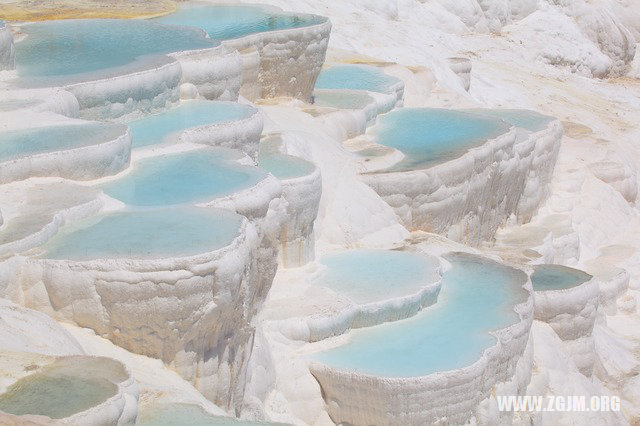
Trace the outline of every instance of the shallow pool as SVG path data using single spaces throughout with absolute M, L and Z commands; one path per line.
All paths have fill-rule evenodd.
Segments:
M 215 416 L 207 413 L 201 408 L 195 405 L 189 404 L 179 404 L 164 404 L 148 408 L 140 412 L 139 423 L 140 426 L 176 426 L 180 425 L 197 426 L 207 426 L 211 425 L 220 426 L 224 425 L 235 426 L 270 425 L 277 425 L 274 423 L 269 423 L 245 421 L 239 420 L 229 417 Z
M 79 360 L 77 369 L 70 365 L 60 367 L 55 363 L 21 379 L 9 386 L 6 392 L 0 396 L 0 410 L 15 415 L 26 415 L 26 414 L 47 416 L 53 419 L 62 419 L 96 406 L 102 403 L 117 393 L 117 387 L 112 381 L 105 379 L 101 373 L 94 376 L 84 368 L 89 363 Z M 94 369 L 99 365 L 93 365 Z
M 227 149 L 213 147 L 171 154 L 148 158 L 138 161 L 127 175 L 100 186 L 106 194 L 132 206 L 161 206 L 210 201 L 253 186 L 266 177 L 266 172 L 256 167 L 241 165 L 236 162 L 239 154 Z
M 391 93 L 392 87 L 401 81 L 395 77 L 390 76 L 384 73 L 380 68 L 374 66 L 357 64 L 355 65 L 336 65 L 323 69 L 319 75 L 315 87 L 317 89 L 340 89 L 363 90 L 374 92 L 387 93 Z
M 371 130 L 377 143 L 397 149 L 406 155 L 403 160 L 389 169 L 389 171 L 402 171 L 426 168 L 461 156 L 468 150 L 478 146 L 509 131 L 510 126 L 501 120 L 453 110 L 422 108 L 402 108 L 380 116 L 377 123 Z
M 417 293 L 420 288 L 437 281 L 439 264 L 436 259 L 412 252 L 387 250 L 367 250 L 363 249 L 328 255 L 321 258 L 319 262 L 327 268 L 311 283 L 327 287 L 345 296 L 357 303 L 368 303 L 396 297 L 408 296 Z
M 328 107 L 342 109 L 362 109 L 374 102 L 374 99 L 365 92 L 351 91 L 346 90 L 342 91 L 338 90 L 319 90 L 314 92 L 313 96 L 314 100 L 314 105 L 321 107 Z
M 10 131 L 0 133 L 0 162 L 43 153 L 66 150 L 99 144 L 114 140 L 125 133 L 126 129 L 123 125 L 107 123 L 87 123 L 89 124 L 48 126 Z
M 477 361 L 485 350 L 496 343 L 496 339 L 488 333 L 515 323 L 519 320 L 513 306 L 526 300 L 528 293 L 522 286 L 527 279 L 524 273 L 485 259 L 465 254 L 455 254 L 446 256 L 453 266 L 444 275 L 438 302 L 434 305 L 424 309 L 414 317 L 373 327 L 351 331 L 348 343 L 330 350 L 314 354 L 313 359 L 332 367 L 385 377 L 413 377 L 465 367 Z
M 207 38 L 205 33 L 200 29 L 165 25 L 138 19 L 81 19 L 39 22 L 22 26 L 22 30 L 27 37 L 22 41 L 15 44 L 16 56 L 16 70 L 26 83 L 59 84 L 92 80 L 149 69 L 171 61 L 165 54 L 178 51 L 215 47 L 219 42 Z
M 155 22 L 169 24 L 202 28 L 214 39 L 224 40 L 237 38 L 256 33 L 315 25 L 327 21 L 325 17 L 306 14 L 292 14 L 279 11 L 267 7 L 242 5 L 217 5 L 193 4 L 191 5 L 181 5 L 178 11 L 171 14 L 154 19 Z
M 546 129 L 549 123 L 555 119 L 554 117 L 543 115 L 537 112 L 531 110 L 517 109 L 470 109 L 465 111 L 477 114 L 500 119 L 516 127 L 535 132 Z
M 582 271 L 560 265 L 548 264 L 534 266 L 534 273 L 530 276 L 534 291 L 560 290 L 574 287 L 591 280 L 592 276 Z
M 178 133 L 189 128 L 211 125 L 247 118 L 255 113 L 255 109 L 250 106 L 233 102 L 210 101 L 200 100 L 183 101 L 179 106 L 158 114 L 148 116 L 128 123 L 131 130 L 133 148 L 143 147 L 165 142 Z
M 52 259 L 84 260 L 99 259 L 122 258 L 144 259 L 149 258 L 163 258 L 193 255 L 213 251 L 227 245 L 238 235 L 238 231 L 243 219 L 237 214 L 222 210 L 191 207 L 152 210 L 114 212 L 82 220 L 72 225 L 67 225 L 43 247 L 44 252 L 40 257 Z

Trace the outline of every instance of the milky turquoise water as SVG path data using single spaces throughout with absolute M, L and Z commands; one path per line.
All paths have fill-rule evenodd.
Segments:
M 516 127 L 522 128 L 527 130 L 536 132 L 546 129 L 549 123 L 555 119 L 554 117 L 543 115 L 534 111 L 521 109 L 471 109 L 466 111 L 473 113 L 504 120 L 506 122 Z
M 323 69 L 319 75 L 315 87 L 317 89 L 340 89 L 365 90 L 373 92 L 390 93 L 393 85 L 401 80 L 384 73 L 380 68 L 373 66 L 355 64 L 357 65 L 336 65 Z
M 442 286 L 437 303 L 424 309 L 414 317 L 363 329 L 352 330 L 349 335 L 349 342 L 333 349 L 315 354 L 312 359 L 340 369 L 351 370 L 383 377 L 413 377 L 465 367 L 477 361 L 485 350 L 496 343 L 496 339 L 488 333 L 516 323 L 519 318 L 513 309 L 515 305 L 526 300 L 528 293 L 522 287 L 526 279 L 524 273 L 493 262 L 469 255 L 455 254 L 447 257 L 453 267 L 444 274 Z
M 568 289 L 577 286 L 590 280 L 592 276 L 582 271 L 560 265 L 545 264 L 534 266 L 534 272 L 531 276 L 532 285 L 535 291 L 557 290 Z
M 270 425 L 277 425 L 274 423 L 270 423 L 243 421 L 228 417 L 214 416 L 207 413 L 198 406 L 189 404 L 163 404 L 148 409 L 140 413 L 139 422 L 140 426 L 221 426 L 237 426 Z
M 315 25 L 326 21 L 326 18 L 318 16 L 305 14 L 290 14 L 274 11 L 264 7 L 241 5 L 215 5 L 196 4 L 192 5 L 183 5 L 174 13 L 154 19 L 154 22 L 202 28 L 214 39 L 224 40 L 237 38 L 256 33 Z
M 438 277 L 437 272 L 439 264 L 436 259 L 416 253 L 402 251 L 384 250 L 361 250 L 354 250 L 323 256 L 319 262 L 326 267 L 322 274 L 312 281 L 313 284 L 323 286 L 342 294 L 357 303 L 366 303 L 415 294 L 423 287 L 436 281 Z
M 16 54 L 16 69 L 25 82 L 40 83 L 67 83 L 89 80 L 148 69 L 170 61 L 164 54 L 179 51 L 206 48 L 216 46 L 219 42 L 209 39 L 201 29 L 164 25 L 143 20 L 131 19 L 124 20 L 110 19 L 82 19 L 40 22 L 23 26 L 22 30 L 27 36 L 24 40 L 15 44 Z
M 234 213 L 213 209 L 190 207 L 135 211 L 126 211 L 104 214 L 63 227 L 61 231 L 43 246 L 44 252 L 42 257 L 52 259 L 84 260 L 116 258 L 131 258 L 135 259 L 162 258 L 193 255 L 213 251 L 227 245 L 237 236 L 242 217 Z
M 278 179 L 290 179 L 305 176 L 311 174 L 315 168 L 314 165 L 304 160 L 297 157 L 281 154 L 267 154 L 259 156 L 258 166 L 262 169 L 270 173 Z
M 256 167 L 240 165 L 233 160 L 238 156 L 231 150 L 211 147 L 204 149 L 147 158 L 136 162 L 131 171 L 122 177 L 100 186 L 106 194 L 131 206 L 162 206 L 211 201 L 216 198 L 230 194 L 253 186 L 266 177 L 266 172 Z
M 324 91 L 323 90 L 314 92 L 314 105 L 321 107 L 328 107 L 342 109 L 363 109 L 369 104 L 373 103 L 374 99 L 366 93 L 353 91 Z
M 393 171 L 401 171 L 425 168 L 456 158 L 464 154 L 467 150 L 484 144 L 487 140 L 495 138 L 507 132 L 511 126 L 500 120 L 464 112 L 442 109 L 420 108 L 402 108 L 380 116 L 379 115 L 377 124 L 371 129 L 378 143 L 397 149 L 405 154 L 405 158 L 398 164 L 388 170 Z
M 53 419 L 61 419 L 86 410 L 100 404 L 117 393 L 117 386 L 103 378 L 75 374 L 71 371 L 61 372 L 46 370 L 32 374 L 19 380 L 9 387 L 5 393 L 0 396 L 0 410 L 15 415 L 23 415 L 27 414 L 48 416 Z
M 138 120 L 127 123 L 131 130 L 133 148 L 144 147 L 165 142 L 171 137 L 189 128 L 216 124 L 243 119 L 250 116 L 255 112 L 254 108 L 247 105 L 231 102 L 208 101 L 202 100 L 193 100 L 183 102 L 177 107 L 158 114 L 146 116 Z
M 123 134 L 126 126 L 116 124 L 102 123 L 88 123 L 90 124 L 49 126 L 9 131 L 0 133 L 0 161 L 7 161 L 31 155 L 50 152 L 73 149 L 107 142 L 115 139 Z

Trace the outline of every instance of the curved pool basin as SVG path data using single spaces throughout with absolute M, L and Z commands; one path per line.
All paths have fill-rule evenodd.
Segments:
M 43 246 L 43 252 L 40 257 L 50 259 L 83 261 L 97 259 L 140 259 L 181 257 L 214 251 L 229 244 L 238 234 L 243 218 L 235 213 L 216 209 L 189 207 L 136 211 L 125 211 L 108 213 L 82 220 L 62 228 L 59 233 Z
M 536 132 L 546 129 L 550 122 L 554 121 L 556 118 L 544 115 L 532 110 L 518 109 L 469 109 L 464 111 L 472 113 L 495 118 L 500 119 L 516 127 L 524 129 L 529 131 Z
M 348 251 L 324 256 L 320 259 L 320 263 L 327 268 L 319 276 L 311 281 L 315 285 L 321 285 L 345 296 L 356 303 L 362 304 L 415 294 L 421 287 L 437 281 L 439 264 L 435 258 L 431 258 L 417 253 L 402 251 L 366 249 Z
M 369 94 L 359 91 L 350 91 L 346 90 L 342 91 L 336 90 L 319 90 L 314 92 L 313 97 L 314 101 L 313 104 L 319 107 L 327 107 L 341 109 L 362 109 L 375 102 L 375 101 Z
M 124 380 L 128 377 L 121 364 L 106 358 L 93 358 L 71 357 L 60 359 L 34 373 L 24 377 L 8 387 L 4 394 L 0 394 L 0 410 L 15 415 L 37 415 L 46 416 L 52 419 L 62 419 L 87 410 L 104 402 L 118 393 L 117 383 Z
M 118 124 L 93 122 L 84 124 L 60 125 L 31 128 L 9 131 L 0 133 L 0 162 L 8 161 L 37 154 L 69 150 L 103 143 L 119 138 L 126 130 L 125 126 Z
M 253 5 L 216 5 L 195 3 L 190 5 L 183 5 L 174 13 L 157 18 L 152 21 L 166 24 L 195 27 L 205 30 L 211 38 L 221 40 L 233 39 L 252 34 L 269 31 L 297 28 L 319 24 L 326 21 L 324 17 L 306 14 L 295 14 L 283 12 L 268 7 Z
M 316 82 L 315 89 L 338 89 L 361 90 L 383 93 L 392 93 L 394 86 L 402 81 L 397 78 L 386 74 L 378 67 L 367 65 L 334 65 L 324 69 L 320 73 Z
M 209 39 L 201 29 L 164 25 L 143 20 L 129 19 L 80 19 L 40 22 L 24 25 L 20 30 L 26 35 L 25 39 L 15 44 L 16 56 L 16 68 L 22 82 L 31 85 L 69 84 L 111 77 L 154 68 L 174 60 L 163 55 L 173 52 L 209 48 L 219 45 L 219 42 Z
M 412 318 L 363 329 L 354 330 L 350 333 L 348 342 L 335 348 L 313 355 L 313 359 L 330 367 L 383 377 L 414 377 L 466 367 L 480 359 L 484 350 L 495 344 L 497 340 L 490 333 L 520 321 L 513 307 L 527 300 L 528 293 L 522 286 L 524 281 L 522 272 L 480 257 L 464 254 L 453 254 L 447 256 L 453 267 L 443 275 L 442 289 L 436 304 L 423 310 Z
M 252 106 L 231 102 L 196 100 L 182 102 L 178 107 L 156 114 L 150 115 L 128 123 L 131 130 L 132 146 L 138 148 L 163 143 L 180 132 L 190 128 L 216 124 L 243 119 L 253 115 L 256 111 Z
M 470 149 L 476 147 L 509 131 L 511 127 L 502 120 L 469 113 L 451 110 L 426 108 L 401 108 L 378 117 L 378 122 L 371 130 L 378 143 L 401 151 L 406 156 L 403 160 L 388 169 L 388 171 L 403 171 L 427 168 L 457 158 Z
M 582 271 L 572 268 L 560 265 L 551 264 L 535 265 L 531 279 L 534 291 L 562 290 L 572 288 L 591 280 L 592 276 Z
M 256 167 L 238 164 L 239 154 L 231 150 L 214 147 L 152 157 L 138 161 L 127 175 L 100 186 L 106 194 L 131 206 L 161 206 L 205 202 L 249 188 L 255 185 L 267 176 L 266 172 Z

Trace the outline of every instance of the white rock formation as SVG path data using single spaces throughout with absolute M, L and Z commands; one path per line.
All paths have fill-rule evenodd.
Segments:
M 222 41 L 224 45 L 234 48 L 243 53 L 243 75 L 247 77 L 257 75 L 257 85 L 251 80 L 243 81 L 243 86 L 250 85 L 244 92 L 253 98 L 270 98 L 286 96 L 309 100 L 319 73 L 323 65 L 331 29 L 331 24 L 328 20 L 319 24 L 302 27 L 252 34 L 239 38 Z M 250 53 L 244 52 L 255 50 L 257 55 Z
M 580 372 L 586 376 L 591 376 L 595 360 L 595 350 L 592 332 L 594 327 L 598 306 L 599 288 L 596 279 L 590 279 L 589 281 L 568 289 L 541 291 L 534 291 L 535 319 L 549 324 L 563 342 L 565 352 L 570 355 Z
M 477 246 L 483 240 L 491 239 L 498 228 L 512 215 L 520 216 L 522 221 L 528 220 L 544 199 L 549 190 L 547 185 L 555 163 L 562 133 L 562 127 L 558 121 L 552 121 L 545 130 L 531 135 L 523 143 L 516 135 L 515 129 L 480 146 L 470 149 L 458 158 L 421 170 L 362 174 L 361 179 L 374 189 L 393 209 L 406 227 L 413 230 L 419 229 L 442 234 L 454 240 Z
M 496 345 L 485 350 L 481 358 L 470 366 L 455 370 L 436 373 L 420 377 L 398 378 L 387 378 L 334 368 L 315 362 L 310 363 L 310 371 L 320 384 L 327 411 L 334 423 L 361 424 L 393 424 L 397 422 L 416 424 L 432 424 L 440 422 L 462 424 L 481 414 L 482 402 L 492 397 L 494 388 L 509 394 L 523 394 L 530 379 L 533 347 L 530 343 L 529 332 L 533 319 L 533 297 L 530 293 L 527 300 L 514 308 L 519 317 L 519 322 L 494 332 L 497 339 Z M 530 283 L 525 274 L 514 269 L 514 277 L 530 290 Z
M 2 21 L 0 21 L 0 71 L 13 69 L 15 65 L 15 53 L 13 41 L 13 36 L 9 27 Z

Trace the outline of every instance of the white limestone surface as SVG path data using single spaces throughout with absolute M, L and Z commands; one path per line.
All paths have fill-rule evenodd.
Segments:
M 592 334 L 595 322 L 598 307 L 599 289 L 597 281 L 592 278 L 586 282 L 571 288 L 554 290 L 534 291 L 535 319 L 549 324 L 563 342 L 567 353 L 572 357 L 575 364 L 583 375 L 591 377 L 595 360 L 595 348 Z
M 498 343 L 484 351 L 481 358 L 470 366 L 445 372 L 440 372 L 420 377 L 398 378 L 387 378 L 334 368 L 315 362 L 310 363 L 310 371 L 320 384 L 327 411 L 333 422 L 351 424 L 428 424 L 441 423 L 462 424 L 481 414 L 481 403 L 491 396 L 496 386 L 511 383 L 523 394 L 531 373 L 531 350 L 529 332 L 533 319 L 533 300 L 529 279 L 522 272 L 521 283 L 529 292 L 527 300 L 513 307 L 519 316 L 519 322 L 494 332 Z
M 343 295 L 317 284 L 298 284 L 309 297 L 292 307 L 292 299 L 285 299 L 278 303 L 272 302 L 270 306 L 271 312 L 267 311 L 262 317 L 266 322 L 266 327 L 272 331 L 276 330 L 288 339 L 306 342 L 316 342 L 345 333 L 352 329 L 372 326 L 408 318 L 416 314 L 422 309 L 435 304 L 441 287 L 442 276 L 439 267 L 434 273 L 424 277 L 424 281 L 403 295 L 363 303 L 354 301 Z M 287 319 L 269 319 L 270 315 Z M 317 276 L 322 271 L 314 271 L 311 276 Z
M 286 204 L 286 209 L 278 239 L 280 244 L 279 257 L 281 265 L 286 268 L 302 266 L 315 259 L 315 241 L 314 224 L 317 217 L 322 191 L 322 179 L 320 169 L 311 163 L 300 159 L 308 168 L 308 173 L 277 178 L 282 184 L 282 197 Z M 285 161 L 288 156 L 286 144 L 282 143 L 282 135 L 270 135 L 261 142 L 263 151 L 269 151 L 271 155 L 280 155 Z
M 366 93 L 370 101 L 358 108 L 342 108 L 318 107 L 307 110 L 312 114 L 317 115 L 317 119 L 321 121 L 335 135 L 336 139 L 345 140 L 364 134 L 367 128 L 375 123 L 377 116 L 385 113 L 402 104 L 403 91 L 390 94 L 369 92 L 357 90 L 316 89 L 314 93 L 318 95 L 326 94 L 336 96 L 361 96 Z
M 13 37 L 12 33 L 9 27 L 2 21 L 0 21 L 0 71 L 5 70 L 10 70 L 14 68 L 15 64 L 15 51 Z
M 471 83 L 471 78 L 472 64 L 471 60 L 467 58 L 457 57 L 452 57 L 447 59 L 449 66 L 454 73 L 459 77 L 465 90 L 469 91 Z
M 22 258 L 2 264 L 2 275 L 12 277 L 2 292 L 3 296 L 45 313 L 58 320 L 89 328 L 127 350 L 160 359 L 192 383 L 209 399 L 229 409 L 241 406 L 247 359 L 250 353 L 253 331 L 250 322 L 268 291 L 276 268 L 276 248 L 269 239 L 261 238 L 253 224 L 244 218 L 237 235 L 229 245 L 211 252 L 196 255 L 159 259 L 106 259 L 79 261 L 36 258 Z
M 101 120 L 118 118 L 124 120 L 139 116 L 140 113 L 147 113 L 163 109 L 179 100 L 179 88 L 182 77 L 182 70 L 179 62 L 172 59 L 166 63 L 155 68 L 113 77 L 63 86 L 64 90 L 71 92 L 78 100 L 81 118 Z
M 361 179 L 374 189 L 394 210 L 404 225 L 411 230 L 423 230 L 442 234 L 454 240 L 473 245 L 492 238 L 498 228 L 512 215 L 518 215 L 521 211 L 522 221 L 526 221 L 543 200 L 548 191 L 547 187 L 555 162 L 562 134 L 560 123 L 553 120 L 547 129 L 522 141 L 514 128 L 507 133 L 469 150 L 458 158 L 426 169 L 398 172 L 371 172 L 361 174 Z
M 68 179 L 85 181 L 116 174 L 127 168 L 130 162 L 131 144 L 131 137 L 128 127 L 122 125 L 104 124 L 111 127 L 110 132 L 104 132 L 103 140 L 97 141 L 89 145 L 70 146 L 62 147 L 58 150 L 51 148 L 39 152 L 24 154 L 23 156 L 10 158 L 0 161 L 0 184 L 36 177 L 59 177 Z M 95 122 L 85 122 L 77 120 L 59 120 L 60 125 L 95 125 Z M 37 126 L 26 130 L 38 131 Z M 90 137 L 85 135 L 76 137 Z M 43 132 L 42 137 L 47 137 Z
M 105 201 L 98 190 L 66 182 L 52 182 L 32 183 L 24 181 L 0 186 L 0 197 L 3 201 L 2 208 L 4 222 L 0 228 L 0 258 L 4 259 L 43 244 L 56 234 L 61 226 L 69 224 L 98 212 L 105 207 Z M 16 277 L 6 276 L 0 272 L 0 287 L 4 288 Z
M 310 100 L 316 80 L 324 62 L 332 24 L 328 20 L 316 25 L 251 34 L 243 37 L 222 41 L 223 45 L 229 46 L 242 52 L 252 48 L 258 51 L 260 62 L 260 66 L 258 74 L 258 85 L 260 89 L 260 98 L 271 98 L 285 96 L 306 100 Z M 251 74 L 255 67 L 255 63 L 251 58 L 242 62 L 247 69 L 245 75 Z M 255 92 L 254 82 L 248 81 L 252 88 L 252 92 Z
M 233 101 L 237 100 L 243 78 L 242 71 L 242 62 L 238 52 L 223 45 L 220 45 L 207 49 L 183 51 L 167 55 L 174 58 L 180 63 L 182 71 L 181 83 L 190 83 L 195 86 L 200 96 L 210 100 L 224 100 Z
M 257 158 L 258 149 L 263 128 L 263 115 L 258 109 L 254 109 L 250 115 L 244 118 L 236 120 L 232 120 L 210 125 L 200 126 L 187 129 L 178 135 L 178 142 L 193 143 L 198 144 L 215 146 L 232 149 L 244 152 L 254 160 Z

